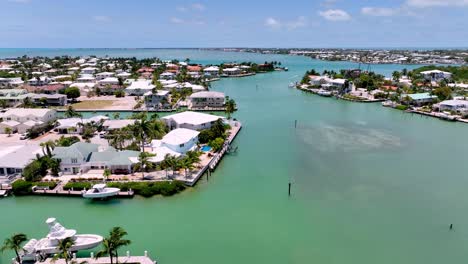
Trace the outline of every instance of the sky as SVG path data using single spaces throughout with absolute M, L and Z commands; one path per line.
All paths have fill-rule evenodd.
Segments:
M 468 0 L 360 0 L 291 0 L 287 1 L 271 0 L 239 0 L 231 1 L 217 0 L 191 1 L 173 0 L 169 1 L 149 0 L 0 0 L 1 19 L 0 28 L 0 48 L 173 48 L 196 47 L 276 47 L 280 48 L 375 47 L 468 47 Z

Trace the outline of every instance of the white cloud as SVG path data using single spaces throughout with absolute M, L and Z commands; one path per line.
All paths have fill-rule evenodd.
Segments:
M 192 9 L 195 10 L 201 11 L 205 10 L 205 6 L 203 4 L 199 3 L 195 3 L 191 5 Z
M 346 21 L 351 19 L 351 17 L 346 11 L 339 9 L 328 9 L 330 10 L 323 11 L 319 11 L 319 15 L 323 17 L 325 19 L 331 21 Z
M 468 6 L 468 0 L 407 0 L 406 3 L 408 6 L 425 8 L 423 7 L 443 6 Z
M 392 16 L 397 14 L 399 10 L 394 8 L 373 7 L 364 7 L 361 9 L 361 13 L 364 15 L 373 16 Z
M 270 17 L 266 19 L 264 25 L 265 23 L 265 26 L 275 29 L 277 29 L 281 27 L 282 26 L 280 22 L 277 19 Z
M 107 16 L 99 15 L 95 15 L 97 16 L 93 16 L 93 20 L 100 22 L 106 22 L 111 21 L 111 18 Z
M 200 3 L 192 3 L 194 4 L 184 6 L 180 6 L 176 7 L 176 10 L 180 12 L 197 11 L 204 11 L 206 9 L 205 5 L 204 5 Z
M 176 17 L 172 17 L 171 19 L 170 17 L 170 22 L 176 24 L 181 24 L 185 22 L 184 20 Z

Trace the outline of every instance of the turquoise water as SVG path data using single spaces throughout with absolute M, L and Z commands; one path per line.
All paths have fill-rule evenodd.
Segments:
M 468 126 L 410 114 L 382 107 L 378 104 L 361 104 L 320 97 L 289 88 L 288 83 L 299 80 L 306 69 L 340 69 L 355 65 L 347 63 L 333 63 L 317 61 L 302 57 L 270 56 L 235 53 L 225 53 L 239 61 L 255 56 L 259 60 L 281 60 L 291 71 L 271 73 L 236 79 L 226 79 L 213 83 L 213 90 L 225 92 L 236 100 L 239 110 L 233 115 L 245 125 L 234 142 L 239 151 L 225 157 L 208 181 L 204 178 L 194 188 L 174 197 L 124 200 L 116 200 L 106 203 L 96 203 L 77 198 L 25 197 L 0 199 L 0 238 L 15 232 L 23 232 L 35 238 L 46 234 L 45 218 L 55 216 L 66 226 L 75 228 L 81 233 L 95 233 L 104 234 L 114 225 L 125 227 L 133 243 L 128 248 L 133 253 L 141 255 L 145 249 L 161 263 L 370 263 L 464 263 L 468 257 L 468 208 L 467 199 L 468 171 L 466 138 Z M 373 69 L 386 74 L 402 66 L 380 65 Z M 219 54 L 206 52 L 202 60 L 217 60 Z M 288 182 L 292 182 L 292 197 L 287 197 Z M 454 224 L 454 231 L 448 231 L 449 224 Z M 1 257 L 2 264 L 7 261 L 6 255 Z M 181 51 L 182 57 L 188 55 L 188 51 Z
M 200 150 L 204 152 L 209 152 L 212 148 L 209 146 L 203 146 L 203 148 L 202 146 Z

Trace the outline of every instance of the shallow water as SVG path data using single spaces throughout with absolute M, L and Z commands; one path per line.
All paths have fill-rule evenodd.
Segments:
M 405 113 L 375 104 L 361 104 L 325 98 L 288 88 L 289 82 L 299 80 L 306 69 L 346 68 L 358 66 L 348 63 L 332 63 L 311 60 L 303 57 L 273 56 L 238 53 L 222 53 L 231 60 L 241 61 L 253 58 L 261 62 L 267 60 L 280 60 L 291 71 L 264 74 L 240 79 L 226 79 L 213 83 L 213 90 L 222 91 L 236 99 L 239 109 L 233 116 L 243 122 L 244 127 L 233 144 L 239 147 L 238 152 L 225 157 L 208 182 L 204 177 L 195 188 L 174 197 L 124 200 L 116 200 L 106 203 L 95 203 L 76 198 L 25 197 L 0 199 L 0 238 L 15 232 L 23 232 L 32 237 L 40 237 L 46 233 L 45 218 L 54 216 L 67 227 L 75 228 L 81 233 L 95 233 L 104 234 L 113 226 L 123 226 L 128 232 L 133 244 L 128 247 L 133 254 L 142 254 L 145 249 L 161 263 L 461 263 L 468 258 L 467 244 L 468 240 L 467 169 L 466 159 L 468 152 L 466 141 L 468 126 Z M 222 56 L 216 52 L 195 52 L 194 56 L 201 61 L 218 61 Z M 377 65 L 372 69 L 388 75 L 401 65 Z M 190 57 L 190 51 L 170 51 L 166 56 Z M 292 182 L 292 196 L 288 198 L 287 192 L 288 182 Z M 451 222 L 455 227 L 454 231 L 447 230 Z M 1 257 L 2 264 L 7 261 L 6 256 Z

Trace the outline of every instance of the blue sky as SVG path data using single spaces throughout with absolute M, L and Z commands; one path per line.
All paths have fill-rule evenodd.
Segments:
M 187 1 L 175 0 L 169 1 L 131 0 L 0 0 L 2 19 L 0 26 L 1 41 L 0 47 L 5 48 L 35 47 L 39 48 L 132 47 L 343 47 L 468 47 L 468 0 L 363 0 L 359 1 L 345 0 L 315 0 L 265 1 L 261 0 L 211 1 Z

